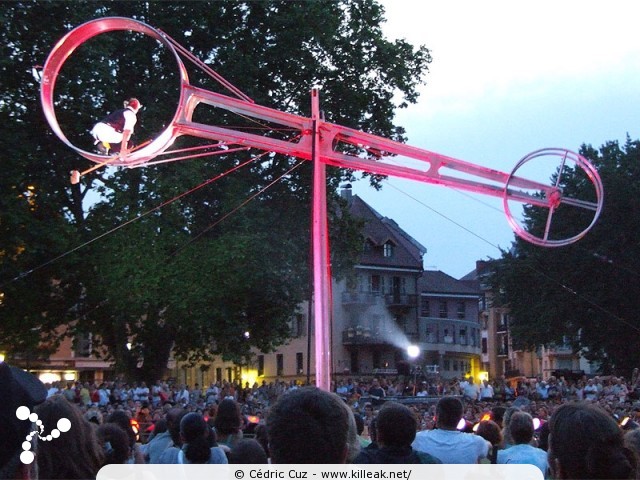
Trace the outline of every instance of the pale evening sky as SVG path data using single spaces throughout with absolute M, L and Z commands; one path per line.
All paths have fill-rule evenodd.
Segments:
M 541 148 L 560 147 L 577 151 L 583 142 L 597 147 L 610 140 L 625 141 L 627 132 L 633 140 L 640 138 L 640 36 L 637 31 L 640 3 L 629 1 L 551 1 L 521 2 L 490 0 L 483 1 L 384 0 L 387 22 L 385 31 L 388 38 L 403 38 L 415 45 L 424 44 L 431 50 L 433 59 L 417 104 L 397 112 L 397 123 L 407 128 L 408 144 L 508 173 L 524 155 Z M 435 268 L 458 278 L 473 270 L 476 260 L 500 257 L 500 248 L 508 248 L 514 236 L 504 215 L 500 199 L 391 177 L 379 193 L 369 187 L 366 181 L 355 182 L 354 191 L 381 214 L 393 219 L 406 231 L 426 247 L 425 268 Z

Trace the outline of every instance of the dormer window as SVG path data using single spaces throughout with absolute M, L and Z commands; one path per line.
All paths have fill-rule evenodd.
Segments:
M 392 244 L 389 242 L 388 242 L 383 245 L 383 256 L 387 258 L 392 257 L 393 255 L 393 244 Z

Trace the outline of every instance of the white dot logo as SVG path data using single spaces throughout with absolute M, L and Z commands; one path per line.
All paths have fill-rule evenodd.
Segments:
M 59 431 L 64 433 L 65 432 L 69 431 L 71 427 L 71 422 L 66 418 L 62 418 L 58 420 L 57 426 Z
M 22 444 L 23 451 L 20 456 L 20 459 L 23 464 L 31 464 L 35 458 L 34 452 L 31 451 L 32 446 L 31 442 L 35 434 L 41 441 L 49 441 L 60 437 L 61 433 L 68 432 L 71 428 L 71 423 L 69 419 L 63 417 L 58 420 L 57 424 L 57 428 L 52 430 L 49 435 L 44 435 L 44 427 L 43 423 L 35 412 L 30 412 L 29 408 L 25 406 L 21 406 L 16 409 L 16 416 L 18 419 L 23 421 L 28 420 L 36 425 L 38 429 L 26 436 L 26 440 Z

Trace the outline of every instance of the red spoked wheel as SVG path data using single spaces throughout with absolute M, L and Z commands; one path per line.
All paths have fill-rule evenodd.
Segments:
M 558 247 L 568 245 L 580 239 L 595 225 L 603 206 L 603 186 L 599 175 L 594 166 L 582 156 L 569 150 L 557 148 L 548 148 L 532 152 L 520 160 L 510 174 L 505 185 L 503 199 L 504 210 L 508 221 L 515 233 L 521 238 L 536 245 L 546 247 Z M 511 192 L 517 188 L 523 189 L 518 180 L 522 175 L 516 173 L 535 164 L 546 162 L 550 161 L 554 168 L 550 172 L 551 186 L 543 191 L 538 190 L 529 192 L 530 201 L 525 202 L 525 220 L 518 220 L 510 206 Z M 556 219 L 561 215 L 565 217 L 562 221 L 563 228 L 552 228 Z M 521 197 L 516 201 L 519 205 L 523 204 Z M 567 225 L 573 225 L 573 230 L 567 229 Z M 534 216 L 536 221 L 531 221 Z

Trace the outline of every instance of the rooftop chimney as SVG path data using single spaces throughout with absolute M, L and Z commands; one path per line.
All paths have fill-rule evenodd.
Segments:
M 340 193 L 342 198 L 343 198 L 349 202 L 351 201 L 352 195 L 352 185 L 350 184 L 346 184 L 341 187 L 341 191 Z

